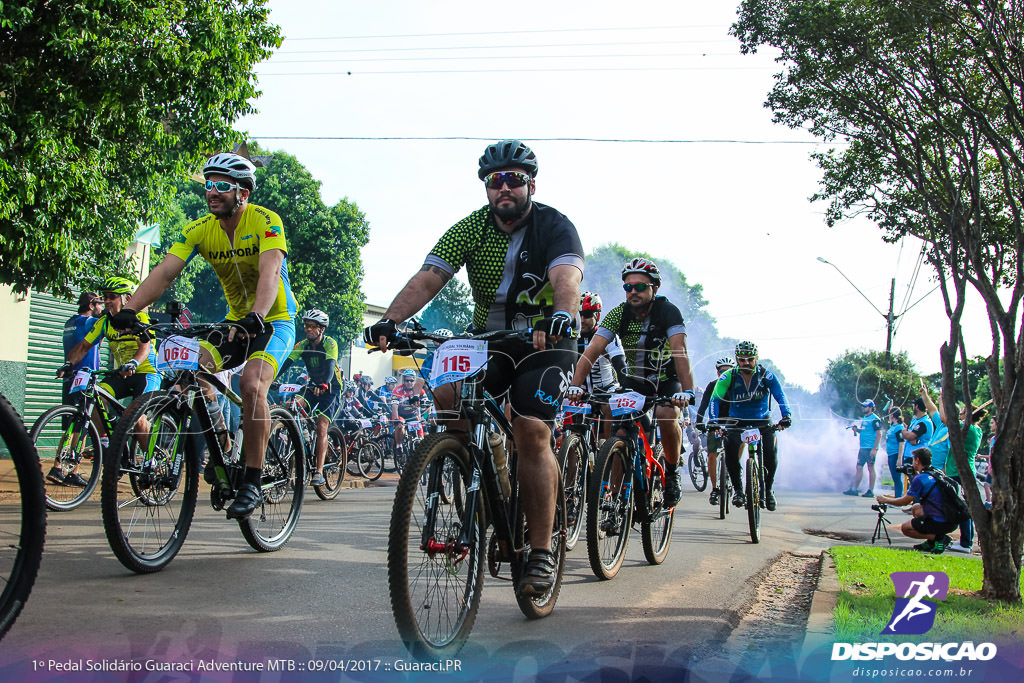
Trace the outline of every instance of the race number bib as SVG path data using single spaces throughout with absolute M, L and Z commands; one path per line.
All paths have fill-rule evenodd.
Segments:
M 410 430 L 416 430 L 420 429 L 421 423 L 418 421 L 411 421 L 406 423 L 406 428 Z
M 741 440 L 745 443 L 755 443 L 761 440 L 761 432 L 757 429 L 749 429 L 741 432 Z
M 303 385 L 295 384 L 284 384 L 279 387 L 279 393 L 283 399 L 286 399 L 300 391 Z
M 75 375 L 68 393 L 75 393 L 86 388 L 91 373 L 87 370 L 80 370 Z
M 567 399 L 564 399 L 561 407 L 564 414 L 576 414 L 587 415 L 591 413 L 592 407 L 590 403 L 575 403 L 571 402 Z
M 199 340 L 194 338 L 187 338 L 179 336 L 170 336 L 161 345 L 158 353 L 156 371 L 161 372 L 173 370 L 194 370 L 199 368 Z
M 454 339 L 443 343 L 435 352 L 430 381 L 431 387 L 462 380 L 474 374 L 486 365 L 487 359 L 487 342 L 483 340 Z
M 645 399 L 644 395 L 637 392 L 628 392 L 621 394 L 617 394 L 611 397 L 609 404 L 612 416 L 619 416 L 641 411 L 643 410 Z
M 361 428 L 370 428 L 372 425 L 371 420 L 367 419 L 360 419 L 359 418 L 358 423 Z

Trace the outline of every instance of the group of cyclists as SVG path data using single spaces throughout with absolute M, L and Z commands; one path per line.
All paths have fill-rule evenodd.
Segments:
M 620 271 L 625 299 L 604 314 L 600 295 L 583 291 L 584 251 L 574 224 L 556 209 L 533 200 L 539 163 L 531 148 L 516 139 L 489 144 L 479 161 L 478 175 L 485 188 L 488 203 L 448 229 L 388 307 L 382 319 L 364 330 L 366 346 L 386 350 L 397 338 L 399 326 L 430 302 L 464 265 L 475 302 L 471 331 L 520 330 L 529 332 L 529 342 L 489 356 L 484 382 L 488 393 L 505 401 L 519 458 L 519 483 L 531 550 L 518 587 L 525 594 L 541 595 L 551 586 L 555 569 L 550 540 L 560 475 L 553 448 L 552 429 L 563 400 L 580 400 L 586 392 L 611 390 L 627 377 L 651 385 L 659 400 L 653 412 L 666 458 L 665 507 L 674 507 L 680 499 L 679 464 L 682 445 L 680 410 L 695 403 L 694 383 L 682 311 L 659 292 L 662 272 L 649 258 L 632 258 Z M 149 321 L 144 310 L 156 301 L 196 255 L 210 263 L 220 280 L 228 306 L 229 331 L 209 335 L 199 343 L 199 367 L 211 373 L 239 367 L 245 478 L 226 516 L 244 520 L 261 505 L 260 477 L 269 434 L 267 395 L 278 376 L 301 359 L 310 378 L 301 393 L 317 420 L 316 467 L 311 483 L 321 482 L 329 422 L 385 413 L 395 424 L 394 443 L 399 447 L 407 438 L 405 421 L 422 421 L 425 396 L 421 377 L 410 369 L 398 380 L 390 377 L 377 393 L 367 375 L 346 384 L 338 367 L 338 341 L 326 334 L 330 319 L 325 312 L 312 308 L 301 317 L 305 337 L 296 344 L 296 305 L 289 283 L 285 229 L 278 214 L 248 202 L 256 187 L 255 166 L 246 157 L 223 152 L 208 159 L 203 168 L 208 215 L 186 225 L 163 259 L 139 285 L 116 277 L 103 284 L 104 315 L 71 353 L 62 375 L 102 338 L 108 339 L 118 371 L 105 388 L 117 398 L 136 398 L 159 382 L 150 341 L 130 333 Z M 719 377 L 706 387 L 696 427 L 728 417 L 754 427 L 769 425 L 772 396 L 782 409 L 781 428 L 790 425 L 791 411 L 776 377 L 758 363 L 757 347 L 749 341 L 736 346 L 736 357 L 718 360 Z M 432 391 L 437 426 L 468 440 L 467 427 L 455 411 L 456 386 L 444 383 Z M 713 458 L 723 447 L 738 506 L 743 500 L 739 463 L 740 441 L 729 432 L 724 439 L 712 434 L 708 446 Z M 772 485 L 777 461 L 774 435 L 768 431 L 763 441 L 768 510 L 777 507 Z M 203 384 L 207 404 L 213 416 L 218 399 L 211 385 Z M 225 442 L 231 438 L 221 419 L 213 422 Z M 68 475 L 55 471 L 52 480 Z

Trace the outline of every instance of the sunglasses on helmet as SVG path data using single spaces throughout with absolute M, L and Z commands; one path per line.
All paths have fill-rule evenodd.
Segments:
M 642 292 L 646 290 L 647 288 L 653 286 L 648 283 L 639 282 L 634 284 L 626 283 L 623 284 L 623 288 L 626 293 L 629 293 L 633 291 Z
M 511 189 L 515 189 L 523 186 L 529 183 L 531 178 L 528 174 L 517 172 L 496 172 L 485 176 L 484 180 L 485 186 L 489 189 L 500 189 L 502 185 L 506 185 Z

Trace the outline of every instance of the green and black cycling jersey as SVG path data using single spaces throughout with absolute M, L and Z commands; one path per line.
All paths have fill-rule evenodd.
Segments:
M 321 344 L 315 344 L 307 339 L 303 339 L 297 343 L 282 367 L 279 374 L 283 374 L 294 362 L 301 359 L 305 365 L 311 385 L 328 384 L 332 393 L 340 392 L 342 378 L 338 364 L 339 352 L 337 342 L 332 337 L 324 336 Z
M 618 305 L 602 317 L 595 334 L 611 341 L 618 335 L 625 355 L 628 372 L 659 384 L 677 379 L 676 370 L 668 339 L 677 334 L 686 334 L 685 324 L 680 310 L 663 296 L 655 296 L 649 314 L 643 318 L 637 318 L 630 307 L 624 302 Z
M 427 256 L 424 265 L 435 266 L 453 275 L 465 264 L 475 304 L 473 327 L 479 330 L 510 329 L 529 329 L 538 320 L 554 313 L 553 290 L 548 274 L 552 267 L 565 264 L 584 270 L 584 253 L 576 228 L 565 216 L 551 207 L 534 202 L 528 220 L 511 234 L 504 232 L 495 223 L 490 208 L 486 206 L 474 212 L 447 230 Z

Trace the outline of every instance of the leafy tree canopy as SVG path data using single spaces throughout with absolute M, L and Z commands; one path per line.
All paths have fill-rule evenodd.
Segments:
M 252 69 L 281 43 L 279 28 L 269 22 L 264 0 L 82 0 L 73 3 L 24 0 L 0 3 L 0 279 L 20 289 L 32 288 L 66 294 L 78 283 L 98 279 L 118 268 L 139 224 L 155 222 L 174 193 L 173 181 L 194 171 L 205 150 L 221 148 L 238 137 L 231 124 L 254 109 L 250 103 L 259 95 Z
M 251 198 L 252 202 L 276 212 L 282 219 L 288 244 L 287 260 L 291 287 L 301 313 L 308 308 L 319 308 L 329 314 L 331 321 L 328 333 L 343 343 L 355 338 L 361 329 L 365 306 L 359 284 L 363 275 L 360 250 L 368 241 L 370 226 L 355 204 L 343 199 L 330 208 L 320 198 L 320 184 L 294 156 L 284 153 L 274 152 L 266 168 L 257 169 L 257 188 Z M 227 309 L 222 289 L 212 269 L 200 258 L 192 261 L 176 282 L 159 301 L 158 305 L 173 299 L 185 301 L 191 310 L 207 321 L 219 319 Z M 168 212 L 171 218 L 162 229 L 162 254 L 166 251 L 187 223 L 208 213 L 203 189 L 198 183 L 184 182 L 178 185 L 175 206 Z
M 868 398 L 874 401 L 879 415 L 890 399 L 894 406 L 908 411 L 911 403 L 919 394 L 920 378 L 906 352 L 892 354 L 888 359 L 883 351 L 861 350 L 848 350 L 828 362 L 823 377 L 819 392 L 829 404 L 834 414 L 845 419 L 858 419 L 861 415 L 859 404 Z
M 466 330 L 472 321 L 473 303 L 470 286 L 453 277 L 442 289 L 434 299 L 420 313 L 417 317 L 420 323 L 430 330 L 444 328 L 451 329 L 455 334 Z

